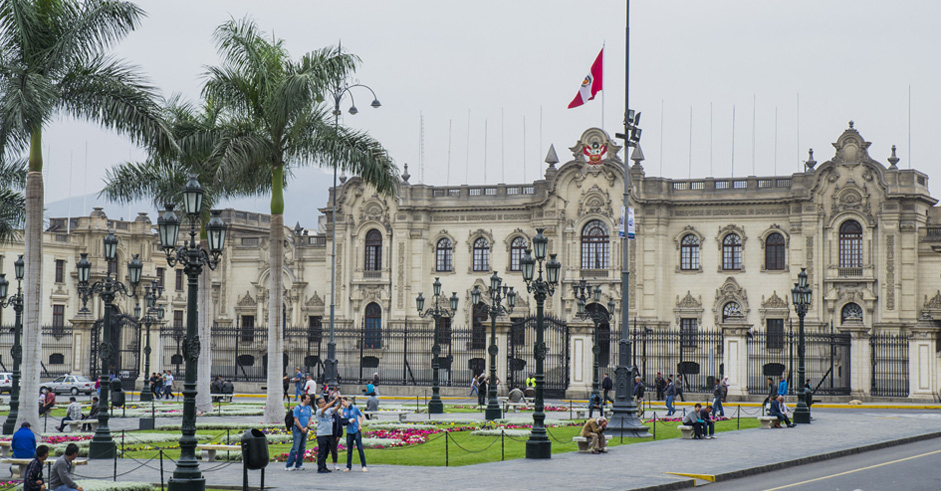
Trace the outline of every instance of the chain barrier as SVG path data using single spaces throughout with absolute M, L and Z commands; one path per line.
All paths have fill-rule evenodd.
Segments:
M 560 440 L 553 435 L 552 434 L 549 430 L 547 426 L 546 428 L 546 432 L 552 440 L 554 440 L 560 444 L 572 444 L 576 443 L 572 441 L 566 441 Z
M 491 444 L 484 448 L 476 451 L 467 449 L 461 445 L 452 437 L 447 433 L 448 438 L 456 445 L 461 449 L 469 453 L 482 453 L 490 448 L 501 439 L 497 436 Z
M 104 480 L 108 477 L 113 477 L 115 478 L 121 476 L 127 475 L 143 467 L 146 464 L 142 464 L 125 472 L 120 473 L 116 473 L 111 476 L 88 476 L 80 474 L 76 472 L 73 472 L 73 475 L 77 477 L 88 479 Z

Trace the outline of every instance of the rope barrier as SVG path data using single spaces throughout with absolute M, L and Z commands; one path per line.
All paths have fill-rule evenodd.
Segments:
M 482 449 L 478 450 L 471 450 L 467 449 L 461 445 L 448 433 L 447 435 L 451 440 L 456 445 L 461 449 L 469 453 L 481 453 L 487 450 L 493 446 L 498 440 L 499 442 L 499 437 L 496 437 L 492 443 L 486 447 Z

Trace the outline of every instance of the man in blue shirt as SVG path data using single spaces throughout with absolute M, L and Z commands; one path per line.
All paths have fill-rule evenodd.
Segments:
M 35 457 L 37 444 L 36 436 L 30 428 L 29 422 L 23 422 L 20 429 L 13 434 L 11 446 L 13 458 L 20 459 L 31 459 Z
M 360 428 L 364 418 L 362 412 L 355 406 L 351 404 L 347 397 L 342 398 L 342 418 L 346 425 L 347 429 L 347 466 L 344 472 L 349 472 L 352 467 L 352 452 L 355 445 L 358 450 L 363 473 L 367 472 L 366 461 L 362 442 L 362 438 Z
M 778 387 L 778 395 L 782 396 L 787 395 L 788 391 L 788 384 L 783 374 L 780 377 Z
M 295 385 L 295 401 L 297 401 L 300 396 L 303 392 L 304 382 L 305 382 L 305 378 L 301 372 L 299 367 L 297 367 L 294 379 Z
M 328 402 L 324 399 L 320 399 L 318 402 L 319 409 L 314 413 L 317 421 L 318 465 L 318 473 L 327 473 L 331 472 L 326 465 L 326 459 L 334 440 L 333 433 L 333 416 L 335 411 L 335 407 L 340 400 L 335 397 Z
M 306 394 L 301 394 L 301 404 L 297 406 L 293 409 L 294 425 L 292 428 L 293 442 L 287 461 L 285 470 L 303 470 L 303 461 L 306 448 L 306 442 L 308 434 L 308 428 L 312 414 L 310 404 L 309 406 L 310 397 Z

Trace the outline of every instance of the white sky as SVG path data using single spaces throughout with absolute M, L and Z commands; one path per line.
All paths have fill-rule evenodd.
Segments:
M 412 183 L 452 184 L 532 181 L 542 173 L 548 144 L 554 143 L 562 161 L 584 129 L 602 124 L 601 99 L 575 109 L 565 109 L 601 47 L 605 43 L 604 127 L 612 134 L 620 129 L 624 105 L 624 2 L 611 0 L 417 1 L 145 0 L 138 2 L 149 14 L 142 27 L 119 45 L 115 53 L 139 66 L 166 95 L 178 92 L 194 100 L 198 97 L 205 65 L 218 63 L 211 37 L 215 27 L 230 17 L 252 16 L 263 30 L 283 39 L 295 59 L 308 50 L 341 43 L 364 61 L 356 77 L 376 90 L 383 108 L 372 110 L 368 91 L 355 92 L 359 115 L 344 117 L 346 124 L 367 130 L 387 147 L 399 166 L 408 162 Z M 897 144 L 901 168 L 913 167 L 941 179 L 941 167 L 931 159 L 930 142 L 939 129 L 941 73 L 936 53 L 941 44 L 941 2 L 850 0 L 769 2 L 750 0 L 700 1 L 633 1 L 631 15 L 631 107 L 641 111 L 646 174 L 679 178 L 732 175 L 732 109 L 735 105 L 735 176 L 795 173 L 811 146 L 819 163 L 832 157 L 831 145 L 852 118 L 864 138 L 873 142 L 870 155 L 884 163 L 892 144 Z M 141 153 L 121 137 L 80 122 L 63 119 L 46 132 L 46 202 L 64 199 L 69 193 L 69 159 L 73 159 L 71 194 L 99 191 L 105 169 Z M 319 172 L 306 172 L 291 188 L 330 185 Z M 419 167 L 419 114 L 424 115 L 424 172 Z M 909 145 L 908 100 L 911 85 L 911 151 Z M 88 143 L 87 183 L 84 174 L 84 147 Z M 777 114 L 777 153 L 775 149 L 775 110 Z M 325 203 L 311 203 L 310 214 Z M 452 126 L 449 164 L 449 122 Z

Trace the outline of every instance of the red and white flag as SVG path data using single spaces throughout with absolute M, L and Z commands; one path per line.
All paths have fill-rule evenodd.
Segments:
M 602 90 L 603 48 L 592 65 L 589 73 L 582 83 L 576 96 L 568 106 L 568 108 L 572 108 L 580 106 L 588 101 L 593 99 L 598 92 Z

